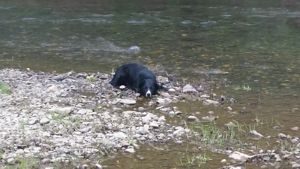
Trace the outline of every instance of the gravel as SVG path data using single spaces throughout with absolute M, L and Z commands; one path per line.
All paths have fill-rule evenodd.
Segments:
M 153 97 L 150 101 L 137 96 L 133 91 L 124 89 L 124 90 L 115 89 L 108 83 L 112 75 L 100 73 L 80 73 L 70 72 L 62 74 L 15 70 L 17 69 L 2 69 L 0 72 L 0 82 L 6 84 L 10 87 L 11 93 L 9 94 L 0 93 L 0 167 L 10 164 L 14 164 L 17 157 L 31 157 L 39 159 L 44 166 L 51 168 L 51 164 L 57 162 L 63 162 L 78 161 L 86 159 L 94 161 L 96 165 L 102 155 L 112 152 L 121 151 L 130 153 L 134 153 L 136 148 L 135 144 L 157 142 L 161 143 L 169 141 L 182 142 L 183 138 L 191 132 L 184 127 L 172 125 L 166 122 L 164 115 L 158 114 L 148 110 L 147 105 L 140 106 L 140 102 L 146 101 L 151 106 L 159 106 L 167 110 L 170 104 L 187 98 L 187 94 L 183 94 L 181 90 L 175 90 L 165 91 L 163 95 Z M 165 87 L 171 89 L 179 89 L 183 87 L 171 83 L 167 77 L 159 76 L 163 81 L 169 83 Z M 200 97 L 201 91 L 198 96 L 194 95 L 190 98 L 204 100 Z M 138 109 L 134 108 L 139 104 Z

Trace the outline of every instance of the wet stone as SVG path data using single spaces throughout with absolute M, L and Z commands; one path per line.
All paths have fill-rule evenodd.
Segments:
M 239 161 L 243 162 L 250 158 L 252 156 L 236 151 L 232 153 L 229 155 L 229 158 L 231 158 L 237 161 Z
M 192 121 L 198 121 L 198 118 L 195 116 L 189 116 L 188 115 L 187 120 Z
M 136 100 L 132 99 L 119 99 L 118 102 L 122 104 L 128 105 L 132 105 L 136 104 Z

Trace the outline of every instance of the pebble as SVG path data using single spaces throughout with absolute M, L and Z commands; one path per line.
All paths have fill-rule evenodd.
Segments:
M 176 129 L 173 133 L 173 134 L 175 137 L 179 137 L 185 134 L 185 129 L 184 128 L 179 126 L 180 127 L 176 127 Z
M 298 131 L 299 129 L 299 127 L 297 126 L 293 127 L 290 129 L 293 131 Z
M 9 158 L 5 161 L 7 161 L 7 164 L 11 165 L 15 164 L 16 160 L 15 159 L 11 157 L 12 158 Z
M 216 120 L 219 118 L 216 116 L 210 116 L 212 115 L 208 116 L 202 117 L 202 120 L 209 122 L 211 122 Z
M 182 90 L 183 93 L 196 93 L 197 91 L 192 85 L 188 84 L 184 86 Z
M 169 82 L 169 79 L 167 77 L 161 76 L 157 76 L 157 81 L 163 84 L 165 84 Z
M 126 88 L 126 86 L 124 85 L 122 85 L 118 87 L 122 90 Z
M 251 130 L 249 133 L 253 136 L 257 138 L 260 138 L 265 137 L 263 135 L 255 130 Z
M 40 124 L 43 125 L 49 123 L 50 121 L 48 118 L 44 117 L 40 120 Z
M 195 116 L 189 116 L 188 115 L 187 120 L 192 121 L 198 121 L 199 119 Z
M 205 99 L 203 102 L 204 105 L 212 105 L 216 106 L 219 105 L 219 102 L 214 100 L 209 99 Z
M 151 121 L 153 122 L 150 122 L 149 126 L 153 127 L 154 128 L 159 128 L 159 124 L 155 121 Z
M 171 89 L 168 89 L 168 92 L 173 93 L 177 91 L 173 88 L 169 88 Z
M 132 99 L 119 99 L 118 102 L 122 104 L 128 105 L 132 105 L 136 104 L 136 100 Z
M 287 135 L 282 133 L 280 133 L 279 132 L 278 137 L 282 139 L 286 139 L 287 137 Z
M 245 161 L 251 157 L 252 156 L 236 151 L 235 151 L 229 155 L 229 158 L 231 158 L 237 161 L 245 162 Z
M 221 162 L 222 163 L 226 163 L 228 161 L 226 159 L 222 159 Z
M 40 121 L 36 118 L 31 118 L 28 122 L 29 125 L 33 125 L 39 122 Z
M 129 147 L 125 149 L 125 152 L 133 154 L 134 152 L 135 154 L 135 150 L 133 146 L 129 146 Z

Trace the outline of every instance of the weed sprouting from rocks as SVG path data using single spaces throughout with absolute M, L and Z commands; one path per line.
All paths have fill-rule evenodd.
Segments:
M 11 94 L 12 92 L 10 86 L 5 83 L 1 82 L 0 83 L 0 94 Z

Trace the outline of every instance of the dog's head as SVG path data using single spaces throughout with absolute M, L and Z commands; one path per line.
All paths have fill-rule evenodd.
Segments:
M 152 95 L 158 94 L 157 93 L 157 91 L 159 87 L 158 86 L 158 85 L 155 80 L 151 79 L 146 79 L 140 84 L 139 89 L 139 93 L 144 96 L 149 98 L 153 96 Z

